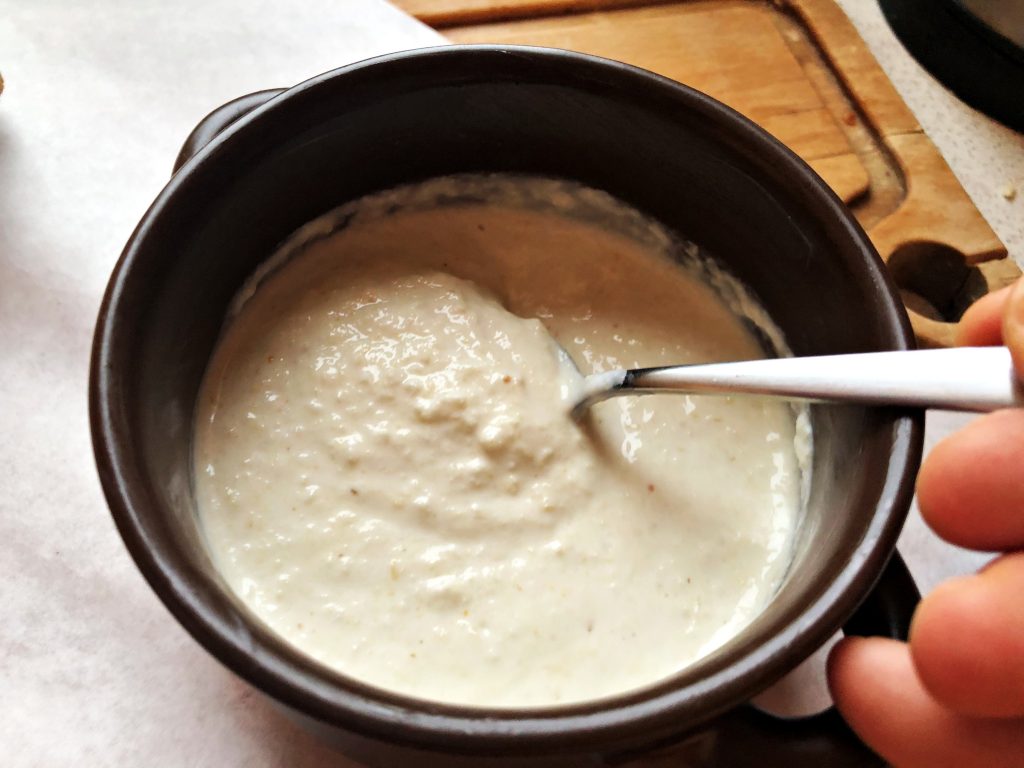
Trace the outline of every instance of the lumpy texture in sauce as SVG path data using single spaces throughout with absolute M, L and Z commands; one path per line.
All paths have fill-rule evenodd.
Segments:
M 783 403 L 750 398 L 663 396 L 620 398 L 597 405 L 582 427 L 567 417 L 564 376 L 548 334 L 556 336 L 585 374 L 614 368 L 762 357 L 763 352 L 735 315 L 701 281 L 637 241 L 553 212 L 467 203 L 367 219 L 310 244 L 262 283 L 231 322 L 208 369 L 197 417 L 195 467 L 201 521 L 213 556 L 229 585 L 259 618 L 303 651 L 333 668 L 382 688 L 433 700 L 499 707 L 550 705 L 605 696 L 656 682 L 708 654 L 742 630 L 769 600 L 787 566 L 801 496 L 793 411 Z

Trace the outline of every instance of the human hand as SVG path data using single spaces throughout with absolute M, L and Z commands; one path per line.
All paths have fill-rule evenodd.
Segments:
M 1007 768 L 1024 766 L 1024 408 L 989 413 L 938 444 L 923 463 L 917 482 L 918 505 L 925 520 L 943 539 L 968 548 L 1006 552 L 978 574 L 947 581 L 922 600 L 913 619 L 908 644 L 881 638 L 847 638 L 831 654 L 828 667 L 829 683 L 839 710 L 865 742 L 898 768 Z M 1005 344 L 1010 348 L 1018 376 L 1024 381 L 1024 281 L 980 300 L 963 316 L 959 344 L 974 346 Z

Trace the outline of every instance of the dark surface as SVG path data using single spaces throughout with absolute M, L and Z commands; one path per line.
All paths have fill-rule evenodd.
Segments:
M 997 32 L 954 0 L 879 0 L 883 12 L 895 34 L 920 64 L 966 103 L 1018 131 L 1024 131 L 1024 49 Z
M 737 639 L 683 674 L 642 691 L 581 706 L 505 713 L 426 703 L 375 690 L 305 659 L 252 619 L 218 577 L 199 539 L 190 480 L 191 419 L 198 386 L 231 298 L 258 263 L 297 227 L 346 201 L 389 186 L 454 172 L 518 172 L 568 177 L 604 189 L 660 220 L 711 251 L 757 294 L 798 355 L 910 348 L 912 340 L 904 310 L 871 244 L 846 209 L 802 161 L 750 122 L 703 95 L 635 68 L 566 52 L 453 47 L 386 57 L 314 78 L 240 119 L 232 107 L 223 119 L 234 124 L 184 164 L 145 216 L 123 253 L 103 303 L 94 342 L 90 394 L 94 442 L 102 482 L 117 525 L 141 571 L 178 620 L 215 656 L 356 757 L 378 764 L 477 764 L 486 756 L 510 762 L 597 765 L 681 741 L 684 764 L 722 764 L 721 747 L 735 733 L 767 736 L 746 754 L 759 765 L 788 764 L 816 743 L 832 750 L 838 765 L 862 764 L 867 753 L 831 715 L 786 728 L 741 704 L 803 660 L 848 620 L 884 570 L 908 508 L 921 449 L 921 412 L 817 406 L 811 409 L 816 438 L 812 491 L 791 574 L 773 604 Z M 902 595 L 878 615 L 877 632 L 906 621 L 916 596 L 911 587 L 878 592 Z

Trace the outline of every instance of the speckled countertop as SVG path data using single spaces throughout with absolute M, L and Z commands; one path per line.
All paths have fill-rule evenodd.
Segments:
M 175 623 L 137 573 L 112 524 L 97 483 L 88 432 L 85 385 L 93 321 L 107 277 L 129 232 L 165 181 L 181 140 L 207 110 L 242 93 L 294 83 L 335 66 L 381 52 L 434 44 L 440 37 L 379 0 L 314 0 L 286 4 L 260 0 L 180 0 L 174 3 L 56 0 L 38 4 L 0 0 L 0 65 L 7 83 L 0 104 L 0 369 L 0 463 L 5 469 L 0 496 L 0 615 L 0 746 L 3 766 L 229 766 L 309 768 L 346 764 L 214 661 Z M 917 66 L 894 40 L 873 0 L 840 0 L 922 124 L 1018 262 L 1024 261 L 1024 188 L 1012 203 L 1000 193 L 1005 184 L 1024 187 L 1024 139 L 961 105 Z M 900 544 L 922 586 L 976 567 L 985 556 L 960 552 L 937 541 L 914 514 Z M 778 698 L 815 697 L 812 666 L 775 690 Z M 929 418 L 929 443 L 966 420 L 961 417 Z

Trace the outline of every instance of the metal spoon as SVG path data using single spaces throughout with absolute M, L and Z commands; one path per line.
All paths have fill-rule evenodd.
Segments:
M 695 394 L 753 394 L 814 401 L 903 406 L 981 412 L 1010 407 L 1024 407 L 1024 388 L 1016 376 L 1007 347 L 975 347 L 774 359 L 609 371 L 585 377 L 575 394 L 571 411 L 574 419 L 581 419 L 591 405 L 611 397 L 673 392 Z

